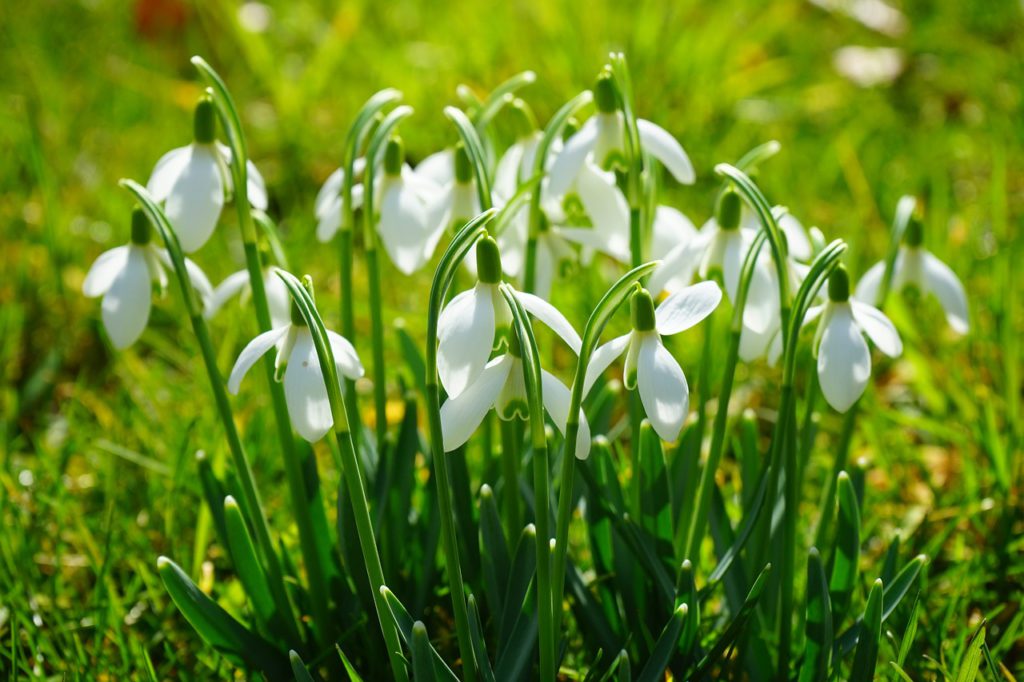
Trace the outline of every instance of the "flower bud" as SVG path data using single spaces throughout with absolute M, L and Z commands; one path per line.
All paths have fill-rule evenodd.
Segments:
M 400 176 L 405 159 L 404 144 L 399 136 L 393 136 L 388 142 L 386 147 L 384 159 L 384 170 L 387 175 L 392 176 Z
M 209 144 L 213 142 L 215 138 L 216 122 L 216 109 L 212 100 L 208 97 L 202 97 L 197 104 L 194 113 L 194 142 L 202 144 Z
M 719 195 L 715 211 L 716 221 L 721 229 L 725 230 L 736 229 L 740 223 L 741 207 L 741 201 L 737 192 L 730 187 L 724 191 Z
M 850 293 L 849 275 L 844 265 L 839 265 L 829 277 L 828 286 L 829 299 L 833 302 L 839 303 L 848 301 Z
M 593 92 L 595 105 L 598 112 L 603 113 L 611 113 L 617 111 L 617 97 L 612 75 L 609 71 L 605 70 L 598 77 L 595 83 Z
M 136 245 L 140 246 L 144 246 L 150 243 L 151 239 L 152 228 L 147 216 L 141 207 L 137 207 L 132 210 L 131 225 L 131 242 Z
M 473 169 L 467 152 L 463 144 L 460 143 L 456 145 L 454 153 L 454 171 L 456 182 L 466 184 L 472 181 L 473 177 Z
M 486 284 L 498 284 L 501 280 L 502 270 L 500 252 L 496 242 L 491 236 L 485 236 L 476 243 L 476 257 L 478 276 L 479 281 Z
M 634 329 L 639 332 L 647 332 L 655 329 L 655 310 L 653 300 L 649 291 L 640 287 L 631 298 L 631 311 L 632 325 Z
M 904 241 L 907 246 L 912 247 L 919 247 L 923 242 L 923 225 L 919 217 L 916 214 L 911 216 L 907 224 L 904 234 Z

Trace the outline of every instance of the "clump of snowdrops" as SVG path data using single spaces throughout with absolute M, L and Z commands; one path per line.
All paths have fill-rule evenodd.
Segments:
M 859 406 L 875 372 L 902 353 L 901 335 L 881 310 L 891 295 L 934 296 L 957 333 L 968 332 L 967 299 L 958 278 L 923 245 L 919 206 L 908 196 L 895 209 L 887 257 L 854 282 L 842 262 L 846 247 L 767 200 L 752 177 L 781 147 L 772 141 L 712 170 L 720 180 L 711 215 L 700 229 L 664 200 L 664 184 L 693 184 L 696 172 L 675 134 L 638 116 L 624 56 L 614 53 L 591 87 L 562 105 L 543 128 L 519 93 L 535 79 L 529 71 L 510 79 L 484 98 L 462 91 L 464 108 L 446 107 L 455 143 L 411 166 L 400 133 L 412 112 L 395 89 L 378 91 L 355 116 L 338 156 L 342 160 L 310 207 L 319 240 L 337 245 L 340 315 L 324 315 L 310 279 L 294 276 L 269 208 L 266 185 L 248 156 L 240 118 L 225 84 L 203 59 L 192 59 L 208 89 L 195 108 L 193 142 L 161 157 L 146 186 L 122 180 L 134 200 L 129 243 L 100 255 L 85 279 L 84 293 L 102 298 L 102 320 L 114 347 L 128 348 L 145 332 L 155 286 L 164 292 L 172 272 L 193 328 L 231 456 L 223 471 L 204 457 L 196 464 L 214 524 L 246 597 L 245 610 L 230 612 L 167 556 L 156 561 L 170 597 L 197 633 L 233 664 L 271 679 L 658 680 L 730 676 L 761 680 L 872 679 L 884 623 L 914 590 L 926 557 L 902 557 L 899 535 L 891 537 L 883 566 L 861 566 L 864 469 L 848 459 Z M 214 287 L 192 259 L 216 231 L 225 204 L 234 204 L 247 266 Z M 425 330 L 393 329 L 384 321 L 382 286 L 432 267 Z M 271 528 L 258 482 L 247 452 L 268 449 L 284 464 L 293 528 Z M 252 336 L 229 371 L 218 364 L 217 314 L 236 295 L 248 308 Z M 253 442 L 233 412 L 232 394 L 268 391 L 279 442 Z M 756 416 L 733 397 L 740 362 L 779 380 L 770 415 Z M 575 287 L 592 308 L 574 320 L 549 301 L 557 288 Z M 810 452 L 826 447 L 831 467 L 821 491 L 803 485 Z M 313 448 L 329 450 L 344 482 L 337 491 L 322 490 Z M 675 348 L 698 348 L 696 406 Z M 840 434 L 818 434 L 818 413 L 831 409 L 845 414 Z M 370 334 L 358 337 L 352 296 L 367 294 Z M 355 259 L 365 262 L 366 282 L 353 278 Z M 403 367 L 387 366 L 386 349 L 404 358 Z M 337 518 L 330 524 L 325 502 L 336 499 Z M 585 292 L 583 282 L 601 281 L 602 293 Z M 372 400 L 355 388 L 368 375 Z M 405 415 L 387 419 L 397 396 Z M 724 457 L 739 477 L 721 477 Z M 913 637 L 912 619 L 904 634 L 903 656 Z M 208 409 L 201 398 L 182 410 Z M 324 319 L 340 319 L 339 334 Z

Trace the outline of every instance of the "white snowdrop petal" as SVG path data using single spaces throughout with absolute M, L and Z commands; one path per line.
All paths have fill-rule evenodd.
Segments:
M 944 263 L 929 252 L 922 250 L 922 259 L 923 277 L 929 291 L 934 294 L 944 308 L 948 322 L 955 331 L 961 334 L 966 334 L 969 330 L 969 322 L 966 293 L 960 281 L 953 271 Z
M 711 281 L 701 282 L 671 294 L 657 308 L 655 313 L 657 332 L 662 335 L 671 335 L 679 333 L 696 325 L 714 311 L 721 301 L 722 293 L 717 283 Z
M 297 334 L 295 344 L 290 354 L 283 382 L 287 408 L 292 425 L 300 436 L 311 443 L 320 440 L 334 425 L 325 381 L 311 335 L 308 329 L 302 329 Z
M 495 331 L 495 315 L 492 285 L 478 283 L 474 288 L 460 293 L 443 309 L 438 322 L 438 340 L 437 368 L 441 382 L 450 397 L 455 397 L 468 388 L 479 376 L 486 364 L 491 352 Z
M 739 352 L 739 356 L 741 360 L 748 363 L 766 355 L 773 338 L 778 333 L 778 329 L 773 329 L 761 331 L 755 331 L 745 325 L 741 329 Z
M 651 246 L 651 257 L 657 259 L 666 257 L 676 247 L 689 243 L 697 235 L 697 230 L 691 221 L 686 216 L 676 209 L 668 206 L 657 206 L 653 223 Z
M 446 452 L 454 450 L 466 442 L 473 434 L 497 399 L 509 376 L 510 367 L 514 364 L 510 356 L 505 355 L 487 364 L 476 381 L 471 384 L 459 395 L 450 398 L 441 406 L 440 413 L 443 441 L 443 446 Z
M 344 179 L 344 169 L 338 167 L 329 175 L 319 190 L 314 203 L 314 213 L 318 218 L 327 210 L 327 206 L 335 200 L 339 199 L 342 190 Z
M 822 335 L 818 353 L 817 368 L 821 390 L 828 403 L 839 412 L 846 412 L 862 395 L 870 378 L 871 363 L 869 350 L 849 307 L 839 304 L 833 307 Z
M 165 210 L 176 232 L 182 249 L 187 253 L 194 252 L 203 246 L 212 234 L 219 218 L 224 202 L 224 186 L 216 153 L 208 146 L 193 144 L 190 149 L 190 157 L 173 184 L 167 196 Z
M 184 258 L 185 268 L 192 285 L 199 297 L 205 311 L 211 304 L 214 293 L 213 287 L 205 273 L 195 262 L 188 258 Z M 167 250 L 163 250 L 165 254 Z
M 765 259 L 757 264 L 752 273 L 751 280 L 743 315 L 743 323 L 755 331 L 762 332 L 770 328 L 779 318 L 779 298 L 778 281 L 774 266 L 770 260 Z
M 142 247 L 129 247 L 129 254 L 122 269 L 110 284 L 102 300 L 102 320 L 114 346 L 119 349 L 127 348 L 139 338 L 147 324 L 151 306 L 151 278 Z
M 366 373 L 354 347 L 349 340 L 333 331 L 327 329 L 327 335 L 339 374 L 350 379 L 358 379 Z
M 638 119 L 637 124 L 641 145 L 663 164 L 676 180 L 682 184 L 692 184 L 695 180 L 695 174 L 691 161 L 682 147 L 675 137 L 659 126 L 647 120 Z
M 621 191 L 615 183 L 614 175 L 600 171 L 590 163 L 586 161 L 579 170 L 577 181 L 577 191 L 584 208 L 592 221 L 594 235 L 603 240 L 605 246 L 599 250 L 614 257 L 625 252 L 628 261 L 629 247 L 630 212 L 628 204 Z
M 551 304 L 538 296 L 525 292 L 516 292 L 518 299 L 523 306 L 525 310 L 541 321 L 551 329 L 578 355 L 582 345 L 582 339 L 573 327 L 561 312 Z
M 423 159 L 414 170 L 418 175 L 438 185 L 447 185 L 454 181 L 454 153 L 452 149 L 448 148 L 432 154 Z
M 637 356 L 637 386 L 645 412 L 653 428 L 663 440 L 675 442 L 684 423 L 688 408 L 688 386 L 681 367 L 664 346 L 657 334 L 645 334 L 640 341 L 641 345 Z
M 861 329 L 883 353 L 894 358 L 902 353 L 902 344 L 899 334 L 890 320 L 878 309 L 870 305 L 851 299 L 850 304 L 854 319 Z
M 664 292 L 673 292 L 690 285 L 699 266 L 708 241 L 707 237 L 699 234 L 698 237 L 686 244 L 682 244 L 674 248 L 663 258 L 661 263 L 652 274 L 648 282 L 647 288 L 653 295 L 657 296 Z
M 426 260 L 424 246 L 426 235 L 426 208 L 413 191 L 400 180 L 387 181 L 381 200 L 378 231 L 388 255 L 396 267 L 405 275 L 410 275 L 420 268 Z
M 247 344 L 238 357 L 230 373 L 227 384 L 228 391 L 232 394 L 237 394 L 242 380 L 246 374 L 256 362 L 288 333 L 290 326 L 286 325 L 260 334 Z
M 789 254 L 797 260 L 806 261 L 810 260 L 813 254 L 813 249 L 805 229 L 798 219 L 786 211 L 777 221 L 779 227 L 785 235 Z
M 883 260 L 870 267 L 862 276 L 857 283 L 853 296 L 854 298 L 870 305 L 878 305 L 878 300 L 885 269 L 885 264 Z
M 125 267 L 129 259 L 130 246 L 124 245 L 104 252 L 98 257 L 91 267 L 83 283 L 83 292 L 85 296 L 92 298 L 103 295 Z
M 632 337 L 631 333 L 613 339 L 595 350 L 590 358 L 585 377 L 583 394 L 586 396 L 597 380 L 607 369 L 615 359 L 622 355 L 629 344 Z
M 248 200 L 251 206 L 257 209 L 266 211 L 268 205 L 268 196 L 265 182 L 261 174 L 253 162 L 250 159 L 247 164 L 247 170 Z
M 525 151 L 523 142 L 515 142 L 504 153 L 498 163 L 494 175 L 494 193 L 505 202 L 514 195 L 518 186 L 519 172 Z
M 568 140 L 556 157 L 549 170 L 549 182 L 547 188 L 548 196 L 557 197 L 564 195 L 572 186 L 588 154 L 593 150 L 598 138 L 598 127 L 596 117 L 592 117 L 581 127 L 579 131 Z
M 291 297 L 286 285 L 274 272 L 273 267 L 267 269 L 264 275 L 264 284 L 272 326 L 277 327 L 290 323 L 291 307 Z
M 542 369 L 541 378 L 542 396 L 545 408 L 561 434 L 565 435 L 571 402 L 571 392 L 559 379 Z M 577 459 L 586 459 L 589 454 L 590 444 L 590 430 L 581 407 L 578 414 L 579 425 L 574 452 Z
M 228 300 L 237 295 L 249 284 L 249 278 L 247 270 L 241 270 L 230 275 L 223 280 L 214 290 L 205 311 L 205 317 L 208 319 L 213 317 L 224 305 Z
M 190 145 L 174 149 L 166 153 L 160 158 L 155 166 L 147 183 L 147 190 L 153 197 L 158 202 L 166 199 L 179 175 L 190 158 Z
M 629 262 L 630 258 L 628 240 L 620 239 L 610 240 L 595 228 L 585 227 L 581 228 L 571 227 L 558 227 L 559 236 L 579 245 L 604 254 L 621 262 Z

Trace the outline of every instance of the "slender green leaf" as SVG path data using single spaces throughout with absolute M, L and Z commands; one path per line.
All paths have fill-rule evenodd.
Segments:
M 883 584 L 881 580 L 876 580 L 871 589 L 862 619 L 861 635 L 857 646 L 850 677 L 851 682 L 869 682 L 873 679 L 878 656 L 882 618 Z
M 397 625 L 398 631 L 403 641 L 413 652 L 414 659 L 416 654 L 414 647 L 414 630 L 417 623 L 423 625 L 419 621 L 415 621 L 401 602 L 388 587 L 382 585 L 381 593 L 384 597 Z M 426 647 L 434 661 L 433 670 L 437 678 L 451 682 L 458 682 L 458 678 L 451 670 L 433 646 L 426 639 Z M 425 639 L 426 634 L 424 629 L 423 635 Z
M 974 682 L 978 674 L 983 656 L 983 645 L 985 644 L 986 630 L 984 621 L 976 633 L 975 632 L 969 643 L 960 665 L 956 679 L 956 682 Z
M 719 638 L 699 663 L 691 678 L 700 678 L 715 663 L 721 658 L 743 632 L 768 583 L 768 579 L 772 566 L 769 562 L 762 570 L 754 582 L 740 610 L 732 621 L 726 627 Z
M 290 649 L 289 654 L 289 659 L 293 675 L 295 682 L 314 682 L 314 678 L 309 672 L 305 664 L 302 659 L 296 651 Z
M 656 643 L 649 659 L 636 678 L 638 682 L 656 682 L 663 677 L 664 673 L 677 649 L 687 616 L 687 605 L 682 603 L 673 613 L 670 619 L 663 629 Z
M 838 626 L 846 616 L 857 581 L 859 566 L 860 542 L 860 517 L 856 495 L 849 477 L 845 472 L 840 472 L 837 481 L 837 510 L 838 518 L 831 576 L 829 584 L 834 625 Z
M 257 554 L 240 507 L 233 497 L 227 496 L 222 503 L 227 533 L 227 539 L 234 567 L 244 587 L 257 621 L 264 627 L 272 628 L 275 618 L 275 606 L 264 571 Z
M 412 625 L 411 638 L 411 647 L 413 678 L 414 682 L 433 682 L 437 680 L 435 669 L 433 664 L 432 649 L 425 626 L 422 621 L 417 621 Z
M 470 593 L 467 601 L 470 620 L 470 631 L 478 668 L 485 682 L 495 682 L 495 677 L 487 651 L 483 633 L 483 627 L 475 597 Z
M 833 645 L 833 624 L 829 589 L 820 555 L 816 548 L 812 547 L 809 552 L 807 571 L 807 596 L 806 641 L 804 655 L 799 677 L 799 682 L 813 682 L 827 679 Z

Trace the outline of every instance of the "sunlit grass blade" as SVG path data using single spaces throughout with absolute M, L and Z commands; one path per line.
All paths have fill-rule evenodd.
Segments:
M 821 558 L 816 548 L 812 547 L 809 552 L 807 570 L 807 601 L 805 649 L 799 675 L 799 682 L 811 682 L 827 679 L 833 645 L 833 623 L 829 588 Z
M 874 677 L 874 673 L 877 662 L 881 632 L 883 586 L 881 580 L 876 580 L 871 588 L 864 613 L 861 620 L 862 626 L 850 676 L 850 682 L 870 682 Z
M 664 677 L 664 673 L 670 662 L 677 651 L 679 641 L 687 619 L 687 606 L 683 604 L 674 610 L 670 619 L 666 624 L 656 642 L 650 657 L 636 678 L 637 682 L 657 682 Z
M 767 585 L 769 575 L 772 569 L 771 564 L 766 564 L 752 585 L 742 606 L 731 622 L 727 625 L 716 641 L 701 660 L 691 678 L 699 679 L 709 670 L 711 666 L 718 662 L 740 635 L 742 635 Z
M 415 633 L 415 624 L 420 622 L 414 620 L 402 603 L 388 587 L 382 585 L 380 592 L 389 608 L 398 627 L 398 631 L 406 645 L 411 649 L 414 645 Z M 451 670 L 440 655 L 426 637 L 425 627 L 423 637 L 426 644 L 425 648 L 433 662 L 433 671 L 437 678 L 453 682 L 457 682 L 458 678 Z M 423 646 L 422 640 L 418 645 Z
M 848 476 L 845 472 L 840 472 L 837 485 L 838 496 L 837 513 L 838 517 L 835 548 L 833 553 L 831 577 L 829 583 L 832 604 L 833 622 L 838 627 L 846 616 L 857 581 L 860 552 L 860 515 L 855 492 Z
M 195 630 L 216 650 L 238 666 L 260 670 L 270 678 L 281 679 L 288 675 L 289 665 L 284 655 L 276 647 L 243 626 L 200 590 L 190 578 L 172 561 L 164 556 L 157 560 L 158 571 L 168 592 L 175 604 Z
M 503 598 L 504 607 L 500 617 L 498 633 L 498 654 L 501 655 L 507 647 L 516 624 L 524 610 L 529 597 L 529 587 L 534 578 L 536 569 L 536 531 L 532 524 L 524 528 L 512 557 L 508 573 L 508 581 Z
M 501 614 L 503 610 L 504 596 L 508 581 L 510 561 L 507 545 L 501 523 L 500 514 L 490 485 L 484 484 L 480 492 L 480 525 L 482 544 L 482 571 L 489 610 L 495 614 Z
M 978 675 L 983 655 L 983 648 L 986 642 L 986 624 L 984 621 L 973 635 L 961 660 L 956 679 L 956 682 L 974 682 Z M 991 673 L 995 674 L 994 668 Z
M 470 623 L 471 635 L 479 671 L 485 682 L 496 682 L 486 647 L 483 631 L 483 626 L 475 598 L 472 594 L 468 598 L 468 607 L 470 618 Z
M 305 664 L 299 654 L 293 650 L 289 650 L 289 657 L 292 673 L 295 682 L 315 682 L 313 677 L 309 672 Z
M 239 506 L 233 497 L 229 496 L 224 499 L 222 506 L 227 535 L 227 543 L 232 559 L 233 565 L 244 588 L 257 621 L 265 634 L 270 630 L 279 630 L 274 633 L 280 636 L 279 628 L 280 624 L 276 622 L 280 617 L 276 610 L 265 574 L 257 556 L 255 547 L 249 534 L 246 521 Z
M 422 621 L 416 621 L 412 627 L 410 648 L 412 661 L 413 679 L 417 681 L 433 682 L 438 679 L 435 670 L 433 657 L 431 652 L 432 648 L 427 633 L 425 625 Z

